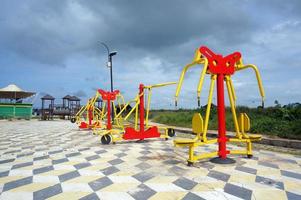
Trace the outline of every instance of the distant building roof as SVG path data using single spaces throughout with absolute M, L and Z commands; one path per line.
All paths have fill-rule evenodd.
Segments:
M 68 99 L 73 98 L 69 95 L 67 95 L 62 98 L 63 99 Z
M 47 94 L 40 99 L 45 100 L 53 100 L 56 99 L 52 96 L 48 94 Z
M 69 99 L 69 101 L 80 101 L 80 99 L 79 98 L 75 96 L 71 96 Z
M 34 95 L 36 93 L 32 92 L 28 92 L 24 91 L 16 85 L 15 84 L 11 84 L 5 87 L 0 89 L 0 98 L 9 99 L 17 99 L 26 98 Z
M 16 85 L 14 84 L 9 84 L 9 85 L 1 89 L 0 90 L 1 91 L 6 91 L 17 92 L 18 91 L 19 92 L 24 91 Z

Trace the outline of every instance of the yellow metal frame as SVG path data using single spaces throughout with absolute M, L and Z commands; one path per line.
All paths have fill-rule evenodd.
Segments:
M 193 139 L 182 138 L 178 138 L 174 140 L 174 145 L 177 147 L 189 147 L 188 163 L 191 164 L 201 159 L 209 158 L 214 157 L 219 155 L 217 151 L 195 155 L 195 149 L 199 146 L 217 143 L 217 139 L 207 139 L 207 135 L 210 113 L 215 82 L 218 75 L 212 74 L 208 71 L 208 60 L 204 57 L 196 50 L 195 56 L 192 63 L 189 64 L 184 67 L 180 76 L 175 96 L 175 101 L 177 106 L 178 97 L 183 83 L 183 81 L 186 73 L 189 68 L 197 64 L 203 64 L 204 66 L 202 70 L 197 89 L 198 104 L 200 105 L 200 97 L 203 84 L 204 80 L 206 74 L 210 74 L 211 78 L 210 86 L 204 123 L 201 115 L 197 113 L 193 116 L 192 125 L 193 132 L 197 134 Z M 246 113 L 240 113 L 238 120 L 236 110 L 236 95 L 231 76 L 227 75 L 225 79 L 233 120 L 236 132 L 235 138 L 229 138 L 229 142 L 242 143 L 246 143 L 246 150 L 231 150 L 229 154 L 237 154 L 248 155 L 248 157 L 252 157 L 252 142 L 256 141 L 261 140 L 261 135 L 249 134 L 247 132 L 250 128 L 250 119 Z M 261 77 L 257 67 L 253 64 L 243 65 L 242 58 L 235 66 L 235 71 L 243 70 L 249 68 L 253 69 L 255 72 L 260 93 L 263 103 L 265 98 L 265 94 L 262 83 Z
M 80 110 L 76 113 L 75 118 L 76 121 L 75 121 L 78 126 L 81 122 L 85 121 L 84 122 L 88 123 L 89 118 L 89 114 L 87 111 L 91 108 L 92 108 L 93 120 L 94 121 L 98 121 L 101 125 L 101 122 L 104 116 L 103 109 L 101 111 L 97 106 L 96 108 L 95 104 L 97 100 L 100 96 L 98 92 L 96 92 L 95 96 L 89 99 L 85 106 L 82 106 Z
M 163 83 L 152 85 L 144 86 L 144 93 L 139 95 L 139 94 L 132 100 L 126 103 L 117 115 L 116 110 L 114 106 L 115 113 L 113 129 L 109 130 L 105 128 L 99 129 L 94 129 L 92 133 L 102 136 L 109 134 L 112 139 L 113 144 L 114 143 L 118 141 L 122 140 L 122 134 L 124 133 L 124 129 L 125 127 L 130 125 L 130 123 L 126 123 L 132 114 L 135 113 L 134 120 L 134 128 L 137 129 L 138 127 L 138 114 L 140 101 L 140 97 L 143 95 L 147 94 L 147 102 L 146 107 L 145 124 L 146 128 L 150 128 L 149 121 L 149 116 L 151 103 L 152 91 L 153 88 L 157 88 L 172 85 L 177 83 L 175 82 L 166 82 L 168 83 Z M 160 137 L 165 139 L 169 138 L 168 134 L 168 130 L 173 128 L 170 126 L 158 126 L 158 129 L 163 131 L 163 133 Z M 127 108 L 130 104 L 134 104 L 131 110 L 124 117 L 124 114 Z M 124 99 L 122 98 L 122 99 L 124 103 Z

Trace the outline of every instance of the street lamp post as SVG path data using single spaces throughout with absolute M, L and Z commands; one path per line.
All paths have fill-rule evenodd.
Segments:
M 113 80 L 112 65 L 112 57 L 118 53 L 115 51 L 112 52 L 110 52 L 108 58 L 108 66 L 110 69 L 110 73 L 111 87 L 111 92 L 113 92 Z
M 101 44 L 105 47 L 107 51 L 108 57 L 107 67 L 110 68 L 110 78 L 111 88 L 111 92 L 113 92 L 113 73 L 112 58 L 114 56 L 117 54 L 117 51 L 114 51 L 110 52 L 109 48 L 105 43 L 101 42 L 100 44 Z M 114 111 L 110 112 L 112 113 L 112 121 L 114 118 Z M 113 105 L 112 108 L 113 110 Z

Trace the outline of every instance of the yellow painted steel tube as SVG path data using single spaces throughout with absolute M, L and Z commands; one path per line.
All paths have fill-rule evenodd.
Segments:
M 206 153 L 199 155 L 195 155 L 194 157 L 194 161 L 196 161 L 201 159 L 210 158 L 217 156 L 218 156 L 218 152 L 217 151 L 213 152 Z
M 149 120 L 148 122 L 149 118 L 150 106 L 152 94 L 152 89 L 155 88 L 167 86 L 176 84 L 178 82 L 165 82 L 167 83 L 153 84 L 155 85 L 144 86 L 144 89 L 148 89 L 148 97 L 146 111 L 146 116 L 145 121 L 147 127 L 149 122 Z
M 150 105 L 152 93 L 152 88 L 148 88 L 148 100 L 147 105 L 146 114 L 145 121 L 147 127 L 148 125 L 149 113 L 150 109 Z
M 203 84 L 207 69 L 208 65 L 208 60 L 206 59 L 204 59 L 204 66 L 201 74 L 200 77 L 197 89 L 197 94 L 198 106 L 200 106 L 200 100 L 201 92 Z
M 139 111 L 138 106 L 139 105 L 138 103 L 136 107 L 135 118 L 135 127 L 134 125 L 135 129 L 136 131 L 138 127 L 138 109 Z M 139 103 L 140 103 L 140 102 L 139 101 Z
M 114 114 L 115 117 L 117 115 L 115 103 L 113 100 L 112 102 Z M 113 119 L 112 118 L 112 120 L 113 120 Z
M 230 76 L 228 75 L 226 76 L 225 76 L 227 88 L 229 99 L 230 100 L 231 110 L 233 118 L 235 128 L 237 136 L 236 134 L 236 136 L 240 138 L 242 138 L 242 136 L 240 132 L 238 122 L 236 113 L 235 106 L 231 90 L 230 80 Z
M 230 154 L 237 154 L 241 155 L 248 154 L 248 151 L 244 150 L 230 150 Z
M 256 76 L 259 89 L 261 97 L 262 97 L 262 101 L 264 102 L 265 98 L 265 92 L 263 86 L 261 77 L 257 67 L 255 65 L 251 64 L 248 64 L 241 67 L 239 67 L 238 66 L 237 71 L 242 70 L 248 68 L 252 68 L 255 72 Z
M 175 96 L 175 104 L 177 107 L 177 103 L 178 97 L 180 93 L 181 88 L 183 83 L 184 78 L 186 73 L 189 68 L 197 64 L 202 64 L 200 63 L 204 62 L 204 59 L 200 59 L 202 60 L 197 60 L 192 62 L 192 63 L 186 65 L 183 69 L 181 73 L 180 78 L 178 82 L 178 83 Z
M 128 118 L 138 106 L 139 104 L 139 102 L 136 102 L 135 106 L 133 107 L 129 113 L 125 116 L 124 120 L 127 120 Z
M 211 80 L 209 93 L 207 106 L 205 120 L 204 125 L 203 138 L 203 142 L 207 142 L 207 133 L 209 120 L 211 107 L 212 101 L 213 93 L 215 82 L 217 75 L 211 75 Z
M 235 91 L 232 79 L 230 77 L 230 82 L 231 90 L 234 102 L 234 106 L 236 107 L 236 101 L 237 97 Z
M 131 103 L 137 101 L 135 100 L 133 101 L 128 102 L 125 106 L 124 104 L 124 106 L 116 116 L 116 118 L 120 117 L 121 115 L 126 109 L 130 104 Z
M 145 89 L 149 89 L 153 88 L 162 87 L 166 86 L 171 85 L 177 84 L 177 82 L 165 82 L 167 83 L 153 84 L 155 85 L 144 86 Z
M 103 102 L 102 109 L 102 113 L 103 119 L 105 116 L 105 112 L 106 104 L 107 103 Z
M 249 139 L 245 139 L 233 138 L 229 138 L 229 142 L 247 142 L 251 140 Z

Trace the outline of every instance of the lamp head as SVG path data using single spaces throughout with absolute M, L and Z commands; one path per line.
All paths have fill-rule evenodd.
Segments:
M 113 51 L 109 53 L 110 58 L 111 57 L 117 54 L 117 51 Z

